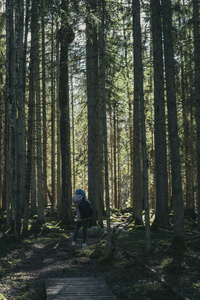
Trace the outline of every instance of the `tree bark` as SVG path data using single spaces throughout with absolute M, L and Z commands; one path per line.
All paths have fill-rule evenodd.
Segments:
M 137 96 L 139 97 L 139 101 L 141 109 L 141 142 L 142 152 L 143 172 L 142 177 L 143 193 L 145 212 L 145 217 L 146 239 L 146 248 L 149 253 L 151 246 L 150 222 L 149 211 L 149 204 L 148 181 L 148 160 L 147 156 L 146 135 L 145 116 L 144 103 L 143 80 L 143 72 L 142 51 L 141 36 L 140 13 L 140 4 L 139 0 L 134 0 L 133 4 L 134 8 L 134 19 L 135 17 L 134 27 L 135 31 L 134 32 L 137 36 L 134 38 L 137 39 L 137 48 L 134 48 L 134 54 L 137 49 L 137 54 L 134 55 L 135 60 L 134 63 L 134 70 L 138 76 L 137 81 L 137 87 L 139 90 Z
M 42 14 L 41 18 L 42 32 L 42 104 L 43 124 L 43 158 L 42 156 L 43 162 L 43 199 L 44 207 L 48 206 L 47 205 L 47 132 L 46 103 L 46 64 L 45 45 L 45 29 L 44 10 L 44 4 L 42 1 Z
M 133 144 L 134 170 L 134 202 L 133 211 L 135 219 L 135 224 L 142 225 L 142 202 L 141 171 L 141 123 L 140 100 L 140 70 L 139 61 L 141 53 L 140 52 L 140 45 L 141 41 L 140 30 L 140 9 L 138 0 L 133 0 L 132 4 L 133 8 L 133 32 L 134 40 L 133 44 L 134 48 L 134 136 L 133 140 L 134 146 Z
M 151 0 L 152 24 L 153 48 L 154 70 L 154 108 L 155 140 L 155 161 L 156 183 L 156 215 L 154 225 L 158 226 L 169 226 L 168 196 L 168 184 L 166 143 L 166 136 L 165 113 L 164 84 L 163 69 L 163 62 L 162 39 L 161 14 L 161 8 L 159 0 Z
M 51 41 L 51 125 L 52 123 L 51 132 L 51 178 L 52 192 L 52 196 L 51 211 L 54 212 L 55 206 L 55 192 L 56 188 L 55 175 L 55 81 L 53 69 L 54 67 L 53 68 L 54 60 L 53 62 L 54 56 L 54 34 L 53 36 L 54 28 L 54 24 L 53 15 L 51 23 L 52 22 L 51 27 L 52 25 L 51 32 L 52 36 Z
M 96 204 L 95 193 L 96 189 L 95 174 L 95 116 L 95 93 L 94 89 L 95 85 L 94 78 L 94 55 L 95 53 L 93 41 L 94 41 L 94 26 L 91 14 L 92 9 L 95 9 L 96 4 L 94 0 L 88 0 L 88 15 L 86 21 L 86 59 L 87 81 L 87 90 L 88 112 L 88 197 L 91 202 L 94 213 L 93 212 L 92 223 L 96 225 Z
M 70 42 L 72 42 L 74 38 L 74 34 L 71 28 L 66 22 L 63 18 L 61 29 L 60 29 L 58 38 L 59 38 L 61 43 L 60 58 L 60 66 L 59 89 L 59 95 L 60 117 L 60 133 L 62 165 L 62 220 L 64 223 L 71 224 L 72 222 L 71 204 L 72 200 L 71 173 L 71 158 L 70 135 L 70 128 L 69 105 L 69 89 L 68 66 L 68 50 Z M 67 9 L 64 5 L 65 12 L 67 15 Z
M 172 185 L 174 216 L 174 224 L 173 243 L 185 248 L 184 225 L 184 210 L 182 189 L 181 166 L 180 162 L 179 141 L 178 133 L 177 114 L 176 102 L 175 85 L 174 60 L 173 46 L 172 31 L 172 23 L 171 6 L 169 0 L 162 0 L 162 13 L 163 21 L 164 43 L 165 60 L 166 80 L 167 96 L 168 118 L 169 135 L 171 156 L 172 181 Z
M 197 176 L 198 196 L 198 227 L 200 230 L 200 57 L 199 53 L 200 45 L 200 37 L 199 26 L 200 22 L 199 17 L 199 1 L 197 0 L 193 0 L 193 16 L 194 36 L 194 50 L 195 70 L 195 92 L 196 112 L 196 121 L 197 141 Z

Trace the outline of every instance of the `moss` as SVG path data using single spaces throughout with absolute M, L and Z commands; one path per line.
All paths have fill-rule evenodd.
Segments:
M 102 257 L 98 260 L 98 264 L 101 265 L 106 265 L 111 263 L 113 258 L 112 254 L 108 255 L 106 255 Z
M 101 248 L 96 248 L 90 253 L 89 257 L 92 259 L 99 259 L 103 256 L 104 256 L 105 253 L 104 252 Z
M 5 298 L 1 293 L 0 295 L 0 300 L 7 300 L 7 298 Z
M 187 250 L 186 242 L 185 241 L 184 237 L 180 236 L 173 236 L 172 243 L 172 245 L 176 248 L 182 249 L 183 250 Z

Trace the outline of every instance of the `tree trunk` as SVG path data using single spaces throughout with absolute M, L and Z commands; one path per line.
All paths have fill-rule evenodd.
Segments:
M 94 89 L 95 85 L 94 78 L 94 43 L 93 45 L 94 37 L 94 28 L 91 12 L 92 9 L 95 9 L 96 5 L 94 0 L 88 0 L 88 14 L 86 22 L 86 57 L 87 79 L 87 90 L 88 112 L 88 197 L 91 202 L 94 213 L 93 212 L 92 223 L 96 225 L 96 208 L 95 189 L 96 191 L 95 184 L 96 186 L 95 179 L 95 93 Z
M 42 26 L 42 103 L 43 123 L 43 171 L 43 199 L 44 207 L 48 206 L 47 205 L 47 130 L 46 111 L 46 65 L 45 46 L 45 31 L 44 8 L 44 4 L 42 1 L 42 10 L 43 8 L 41 20 Z
M 194 36 L 194 50 L 195 70 L 195 92 L 196 112 L 196 124 L 197 130 L 196 128 L 197 134 L 197 176 L 198 196 L 198 227 L 200 230 L 200 57 L 199 53 L 200 45 L 200 39 L 199 26 L 200 22 L 199 17 L 199 1 L 197 0 L 193 0 L 193 16 Z
M 61 149 L 60 144 L 61 146 L 60 139 L 60 116 L 59 101 L 57 101 L 56 111 L 57 115 L 57 213 L 58 217 L 61 217 L 62 213 L 62 207 L 61 183 Z M 59 42 L 57 39 L 56 44 L 56 56 L 57 74 L 59 74 Z M 57 76 L 56 80 L 56 84 L 58 88 L 59 85 L 59 76 Z M 59 100 L 59 89 L 57 88 L 57 90 L 56 99 Z M 57 32 L 58 30 L 58 23 L 57 21 L 56 26 Z
M 13 57 L 13 35 L 14 37 L 13 28 L 13 2 L 8 0 L 6 2 L 6 60 L 6 115 L 6 158 L 5 156 L 6 164 L 6 200 L 7 222 L 7 227 L 11 226 L 10 225 L 12 216 L 11 215 L 10 205 L 12 200 L 12 174 L 11 167 L 12 159 L 11 155 L 12 151 L 12 135 L 11 131 L 12 113 L 13 91 L 13 77 L 12 73 Z
M 162 39 L 161 14 L 160 0 L 151 0 L 152 24 L 153 47 L 154 69 L 154 112 L 155 134 L 155 160 L 156 182 L 156 215 L 154 225 L 159 226 L 169 226 L 168 196 L 167 160 L 166 145 L 166 136 L 165 113 L 164 86 L 163 69 L 163 62 Z
M 53 35 L 54 30 L 54 26 L 53 15 L 52 17 L 52 24 L 51 33 L 52 37 L 51 42 L 51 122 L 52 126 L 51 129 L 51 177 L 52 193 L 52 197 L 51 210 L 53 213 L 55 206 L 55 188 L 56 190 L 55 183 L 55 81 L 53 69 L 54 67 L 54 50 L 53 52 L 54 46 L 54 33 Z
M 169 136 L 170 144 L 171 158 L 172 180 L 172 185 L 174 216 L 174 226 L 173 243 L 185 248 L 184 227 L 184 210 L 182 189 L 181 168 L 180 160 L 179 143 L 177 117 L 176 101 L 175 86 L 174 59 L 173 49 L 172 28 L 172 21 L 170 1 L 168 0 L 162 0 L 162 10 L 163 22 L 164 42 L 165 62 L 166 78 L 167 96 L 168 118 Z
M 134 50 L 134 145 L 133 149 L 134 153 L 134 162 L 133 160 L 134 166 L 134 206 L 133 211 L 135 219 L 135 224 L 142 224 L 142 199 L 141 176 L 141 124 L 140 101 L 140 75 L 139 56 L 142 53 L 139 53 L 140 45 L 140 11 L 139 4 L 137 0 L 133 0 L 133 28 L 134 44 L 133 42 Z
M 43 198 L 42 177 L 42 159 L 41 138 L 41 101 L 40 92 L 39 59 L 39 46 L 38 25 L 38 7 L 37 3 L 33 1 L 33 14 L 35 14 L 35 21 L 33 29 L 33 37 L 32 35 L 33 43 L 33 58 L 34 56 L 33 63 L 34 88 L 36 103 L 36 137 L 37 159 L 37 189 L 38 209 L 38 221 L 41 223 L 45 222 L 44 221 L 44 211 Z
M 111 254 L 112 247 L 111 238 L 110 216 L 110 206 L 109 191 L 108 160 L 107 139 L 107 128 L 106 107 L 106 99 L 105 78 L 105 0 L 101 0 L 101 31 L 100 37 L 101 42 L 100 49 L 100 77 L 102 96 L 102 107 L 103 115 L 102 113 L 103 121 L 103 138 L 104 136 L 103 143 L 104 154 L 105 174 L 105 182 L 106 202 L 106 206 L 107 228 L 107 241 L 108 253 Z
M 68 224 L 72 223 L 71 202 L 72 202 L 71 179 L 71 159 L 70 136 L 70 128 L 69 105 L 69 98 L 68 63 L 68 53 L 69 43 L 73 41 L 74 37 L 73 31 L 66 22 L 63 18 L 61 28 L 59 31 L 59 36 L 61 44 L 60 57 L 60 68 L 59 89 L 59 93 L 60 117 L 60 133 L 61 145 L 62 167 L 62 221 Z M 67 9 L 64 5 L 65 12 L 67 13 Z
M 135 39 L 137 39 L 137 44 L 135 46 L 137 45 L 137 48 L 134 48 L 134 73 L 138 75 L 137 82 L 137 87 L 139 90 L 137 94 L 139 98 L 141 109 L 141 141 L 142 151 L 143 173 L 142 180 L 143 188 L 143 192 L 145 211 L 145 217 L 146 239 L 146 248 L 149 253 L 151 246 L 150 223 L 149 212 L 149 205 L 148 182 L 148 161 L 147 154 L 146 137 L 146 133 L 144 104 L 143 81 L 143 74 L 142 51 L 141 36 L 140 13 L 140 4 L 139 0 L 134 0 L 133 4 L 134 8 L 134 32 L 136 36 Z M 135 53 L 137 49 L 137 54 Z
M 113 146 L 114 147 L 113 151 L 114 161 L 113 159 L 114 169 L 114 187 L 114 206 L 116 210 L 117 208 L 118 199 L 117 188 L 117 142 L 116 133 L 117 129 L 116 110 L 116 106 L 114 106 L 114 110 L 113 123 L 113 130 L 114 132 L 113 137 L 114 141 Z

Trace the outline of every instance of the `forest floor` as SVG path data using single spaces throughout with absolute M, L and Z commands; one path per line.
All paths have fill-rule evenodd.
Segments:
M 45 278 L 51 278 L 102 276 L 118 300 L 126 300 L 130 299 L 147 300 L 157 300 L 200 299 L 200 235 L 195 221 L 186 219 L 186 236 L 187 250 L 183 251 L 171 245 L 173 230 L 152 231 L 152 250 L 147 256 L 145 242 L 145 232 L 144 227 L 134 227 L 130 220 L 129 212 L 120 213 L 116 211 L 112 216 L 113 231 L 112 229 L 112 255 L 107 255 L 106 240 L 106 234 L 94 238 L 88 237 L 88 248 L 81 248 L 81 238 L 78 239 L 76 247 L 71 246 L 73 227 L 62 228 L 57 218 L 48 217 L 46 223 L 41 232 L 37 232 L 28 238 L 17 241 L 7 233 L 1 231 L 0 242 L 0 299 L 29 300 L 41 300 L 46 299 L 45 284 Z

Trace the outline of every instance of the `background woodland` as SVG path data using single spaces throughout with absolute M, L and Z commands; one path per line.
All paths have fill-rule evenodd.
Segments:
M 58 217 L 68 224 L 73 224 L 72 197 L 77 187 L 84 189 L 93 207 L 94 212 L 92 223 L 103 227 L 104 211 L 107 215 L 107 224 L 109 229 L 110 208 L 119 209 L 130 208 L 136 225 L 143 224 L 145 218 L 147 244 L 150 248 L 150 210 L 156 214 L 153 224 L 156 228 L 166 228 L 170 227 L 169 214 L 173 213 L 173 242 L 184 246 L 184 213 L 188 212 L 200 215 L 200 49 L 199 0 L 143 0 L 97 0 L 76 1 L 54 0 L 39 1 L 23 0 L 1 1 L 0 26 L 0 187 L 1 218 L 6 214 L 7 229 L 12 226 L 15 238 L 28 234 L 29 226 L 29 219 L 36 215 L 39 223 L 45 223 L 45 208 L 50 206 L 52 213 L 56 212 Z M 200 228 L 199 217 L 197 227 Z

